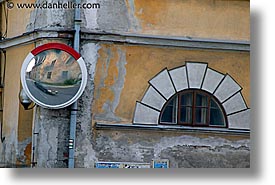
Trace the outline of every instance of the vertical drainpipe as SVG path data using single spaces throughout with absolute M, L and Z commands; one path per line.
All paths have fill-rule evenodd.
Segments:
M 76 122 L 77 110 L 78 106 L 77 101 L 71 105 L 70 124 L 70 129 L 69 148 L 69 155 L 68 168 L 74 168 L 74 162 L 75 144 L 76 126 Z M 81 17 L 80 10 L 77 6 L 75 9 L 74 24 L 75 31 L 74 38 L 74 49 L 78 52 L 79 52 L 80 40 L 80 29 Z M 81 3 L 81 0 L 75 0 L 76 5 Z

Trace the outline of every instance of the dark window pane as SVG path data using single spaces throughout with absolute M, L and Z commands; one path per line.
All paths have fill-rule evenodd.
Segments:
M 47 79 L 51 79 L 52 72 L 48 72 L 47 75 Z
M 212 99 L 211 100 L 210 116 L 210 125 L 213 126 L 225 126 L 225 122 L 224 118 L 223 113 L 220 108 L 218 104 Z
M 53 62 L 52 60 L 51 66 L 53 67 L 55 65 L 56 61 L 55 59 Z
M 161 122 L 169 122 L 167 123 L 173 122 L 173 107 L 167 106 L 164 111 L 162 115 Z
M 217 101 L 214 101 L 212 98 L 211 101 L 210 107 L 216 109 L 220 109 L 219 105 L 215 102 Z
M 162 113 L 161 119 L 161 123 L 176 123 L 176 119 L 177 113 L 176 115 L 177 110 L 176 106 L 177 102 L 177 96 L 176 96 L 170 100 L 167 104 Z
M 196 121 L 196 124 L 207 124 L 207 120 L 208 110 L 207 108 L 196 108 L 196 114 L 195 112 L 196 116 L 195 114 Z
M 174 106 L 176 102 L 176 98 L 175 97 L 173 98 L 168 102 L 167 106 Z
M 186 93 L 181 95 L 181 100 L 180 105 L 183 106 L 187 106 L 185 105 L 192 106 L 193 98 L 193 94 L 191 93 Z
M 192 108 L 190 107 L 181 107 L 180 110 L 180 122 L 183 123 L 192 123 Z
M 172 98 L 166 105 L 161 114 L 160 123 L 173 124 L 184 124 L 196 126 L 226 126 L 226 121 L 224 113 L 218 102 L 213 98 L 205 93 L 194 90 L 195 91 L 189 91 L 185 93 L 180 93 Z
M 68 79 L 68 71 L 62 71 L 62 79 L 66 79 L 64 80 Z
M 196 106 L 207 107 L 208 107 L 208 97 L 204 95 L 200 94 L 197 93 L 196 96 Z

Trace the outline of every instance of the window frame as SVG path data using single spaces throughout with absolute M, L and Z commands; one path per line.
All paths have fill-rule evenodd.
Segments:
M 52 75 L 52 71 L 48 71 L 47 74 L 47 79 L 51 79 Z
M 218 99 L 208 92 L 205 91 L 200 89 L 189 89 L 178 92 L 168 99 L 161 110 L 158 123 L 161 125 L 177 125 L 181 126 L 198 127 L 202 127 L 221 128 L 228 128 L 228 121 L 227 116 L 224 109 L 222 105 L 218 100 Z M 181 122 L 180 119 L 181 104 L 180 106 L 182 95 L 192 93 L 192 105 L 187 105 L 184 107 L 191 107 L 192 113 L 191 117 L 192 117 L 191 123 L 187 122 Z M 176 117 L 176 121 L 175 123 L 171 122 L 161 122 L 161 118 L 163 114 L 165 109 L 169 103 L 173 98 L 175 98 L 177 102 L 176 103 L 176 109 L 177 114 Z M 212 125 L 210 124 L 211 104 L 211 100 L 213 99 L 220 109 L 224 119 L 224 125 Z M 201 124 L 196 122 L 196 108 L 206 109 L 207 110 L 207 114 L 206 123 Z M 196 95 L 199 94 L 203 95 L 207 97 L 207 106 L 197 106 L 196 103 Z
M 67 80 L 69 79 L 69 71 L 67 69 L 66 71 L 62 71 L 61 75 L 62 77 L 63 78 Z
M 56 59 L 52 61 L 50 66 L 53 67 L 54 67 L 55 63 L 56 63 L 57 59 Z

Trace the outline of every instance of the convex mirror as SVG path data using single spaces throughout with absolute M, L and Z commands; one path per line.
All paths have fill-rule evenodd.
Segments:
M 54 109 L 58 109 L 66 107 L 72 104 L 80 97 L 84 90 L 87 82 L 87 71 L 85 63 L 82 57 L 72 48 L 64 44 L 56 43 L 50 43 L 38 47 L 29 53 L 23 63 L 21 70 L 21 80 L 23 88 L 29 98 L 37 104 L 45 108 Z

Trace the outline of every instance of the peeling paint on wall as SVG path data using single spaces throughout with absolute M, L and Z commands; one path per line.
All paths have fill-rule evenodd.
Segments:
M 125 0 L 118 0 L 114 1 L 104 0 L 99 0 L 98 2 L 100 3 L 102 8 L 101 7 L 98 11 L 97 23 L 100 30 L 104 30 L 106 32 L 115 32 L 122 31 L 127 32 L 129 29 L 129 23 L 127 13 L 128 13 L 127 6 Z
M 112 50 L 109 48 L 104 48 L 106 54 L 103 59 L 101 59 L 103 63 L 100 63 L 98 68 L 101 72 L 101 76 L 98 89 L 96 87 L 95 97 L 101 101 L 96 105 L 101 111 L 101 113 L 94 116 L 95 120 L 100 120 L 104 119 L 106 120 L 119 122 L 122 119 L 118 117 L 115 114 L 116 109 L 120 101 L 121 92 L 122 92 L 124 85 L 126 73 L 126 64 L 127 64 L 125 52 L 121 49 L 117 47 L 117 50 Z M 107 93 L 101 94 L 100 89 L 107 89 L 108 91 Z M 114 75 L 108 75 L 110 71 L 114 71 Z
M 27 25 L 26 32 L 31 31 L 39 29 L 51 28 L 55 28 L 71 29 L 73 26 L 74 9 L 68 9 L 64 10 L 56 9 L 43 9 L 37 8 L 32 11 L 30 17 L 29 24 Z M 36 0 L 36 2 L 34 3 L 41 4 L 45 1 L 43 0 Z M 48 3 L 52 3 L 57 2 L 54 0 L 50 0 L 46 2 Z
M 143 41 L 146 45 L 112 42 L 98 42 L 91 34 L 88 40 L 81 40 L 81 53 L 86 63 L 88 71 L 88 82 L 84 92 L 78 101 L 75 161 L 75 167 L 93 168 L 95 162 L 100 161 L 144 162 L 149 163 L 155 159 L 168 159 L 172 167 L 250 167 L 250 142 L 249 135 L 211 134 L 179 132 L 175 131 L 114 130 L 100 130 L 95 127 L 95 122 L 99 121 L 111 123 L 131 123 L 136 101 L 141 100 L 150 79 L 165 67 L 169 69 L 184 65 L 186 60 L 206 62 L 212 68 L 223 73 L 228 73 L 233 76 L 243 88 L 244 97 L 250 105 L 249 92 L 249 52 L 244 52 L 198 49 L 200 50 L 175 47 L 151 46 L 148 40 Z M 203 2 L 187 0 L 183 1 L 127 0 L 84 0 L 83 2 L 99 2 L 102 8 L 96 10 L 81 10 L 83 31 L 114 33 L 123 41 L 126 37 L 118 35 L 127 33 L 145 35 L 157 35 L 160 40 L 161 36 L 196 37 L 245 41 L 249 40 L 249 1 L 233 1 L 207 0 Z M 8 164 L 23 163 L 30 161 L 31 139 L 27 134 L 21 137 L 18 133 L 18 112 L 19 102 L 14 100 L 18 95 L 20 89 L 19 76 L 20 63 L 25 58 L 19 55 L 24 55 L 36 46 L 44 43 L 55 41 L 52 39 L 47 39 L 32 44 L 26 48 L 25 46 L 12 47 L 7 50 L 7 68 L 6 79 L 13 79 L 6 83 L 5 90 L 10 96 L 5 96 L 4 115 L 4 132 L 5 142 L 0 144 L 0 160 Z M 38 167 L 47 167 L 52 168 L 67 167 L 68 160 L 69 108 L 58 110 L 48 110 L 37 106 L 34 121 L 35 140 L 33 155 Z M 73 29 L 74 10 L 58 10 L 34 9 L 30 14 L 30 10 L 19 13 L 11 13 L 8 20 L 16 19 L 20 16 L 30 17 L 28 21 L 24 20 L 21 25 L 16 21 L 9 25 L 8 36 L 17 36 L 25 33 L 24 31 L 60 29 L 69 31 Z M 31 0 L 31 2 L 41 3 L 45 0 Z M 56 0 L 51 0 L 47 3 L 56 2 Z M 104 40 L 104 33 L 100 39 Z M 27 28 L 25 23 L 29 21 Z M 174 43 L 172 38 L 169 42 Z M 135 36 L 139 39 L 143 38 Z
M 113 91 L 114 95 L 114 99 L 112 107 L 112 112 L 116 112 L 115 111 L 120 101 L 120 98 L 122 90 L 124 86 L 125 81 L 126 71 L 125 65 L 127 64 L 125 53 L 125 52 L 120 49 L 118 49 L 119 60 L 116 64 L 117 69 L 118 71 L 118 75 L 115 79 L 115 82 L 111 88 Z
M 68 147 L 67 147 L 69 132 L 69 111 L 65 109 L 57 110 L 59 111 L 50 110 L 39 107 L 37 107 L 35 120 L 35 129 L 37 133 L 37 142 L 35 147 L 35 151 L 36 155 L 35 157 L 38 167 L 50 168 L 67 167 L 67 157 L 66 153 L 68 153 Z
M 28 154 L 30 154 L 29 151 L 27 151 L 29 152 L 25 151 L 30 149 L 27 147 L 31 147 L 31 144 L 32 138 L 30 137 L 28 138 L 23 141 L 18 143 L 17 161 L 17 163 L 29 165 L 30 163 L 30 157 L 32 157 Z
M 98 50 L 100 49 L 100 45 L 95 43 L 83 43 L 81 50 L 82 56 L 86 64 L 88 72 L 88 81 L 87 85 L 83 94 L 78 101 L 79 109 L 77 116 L 77 130 L 76 137 L 75 166 L 78 167 L 93 168 L 94 164 L 94 161 L 96 161 L 95 152 L 93 148 L 92 138 L 93 136 L 91 124 L 92 122 L 92 106 L 91 106 L 94 96 L 94 82 L 95 70 L 98 59 Z
M 149 163 L 153 160 L 168 159 L 171 165 L 170 167 L 175 168 L 189 167 L 198 168 L 202 167 L 206 168 L 211 167 L 250 167 L 250 145 L 249 138 L 237 136 L 238 137 L 225 138 L 221 135 L 213 135 L 209 134 L 205 135 L 168 132 L 163 132 L 135 130 L 135 132 L 128 130 L 129 131 L 96 130 L 95 149 L 98 159 L 98 161 L 105 161 L 109 162 L 116 161 L 121 162 L 125 161 L 132 162 L 147 162 Z
M 99 56 L 96 68 L 95 82 L 95 94 L 93 106 L 94 121 L 109 122 L 131 123 L 133 118 L 135 105 L 136 101 L 141 101 L 143 95 L 148 87 L 148 81 L 165 68 L 171 69 L 180 66 L 185 65 L 185 61 L 195 61 L 206 62 L 210 68 L 211 68 L 225 74 L 228 73 L 238 82 L 243 89 L 242 91 L 245 100 L 250 106 L 249 95 L 250 90 L 249 83 L 249 53 L 240 52 L 207 51 L 195 50 L 191 50 L 180 48 L 152 47 L 150 46 L 138 46 L 104 43 L 100 43 L 101 48 L 99 51 Z M 119 62 L 122 67 L 124 65 L 126 71 L 125 74 L 123 88 L 113 88 L 117 82 L 119 70 L 117 66 Z M 115 99 L 120 101 L 116 107 L 113 103 Z M 125 54 L 127 64 L 123 64 L 123 58 Z M 120 98 L 118 99 L 118 93 Z
M 5 140 L 2 144 L 1 142 L 2 148 L 1 146 L 2 151 L 0 152 L 1 156 L 1 160 L 3 164 L 4 162 L 8 167 L 16 164 L 16 154 L 18 153 L 17 150 L 18 140 L 17 142 L 16 131 L 17 129 L 14 130 L 13 129 L 9 135 L 6 134 L 5 136 Z
M 98 22 L 97 24 L 98 14 L 98 9 L 84 9 L 83 12 L 83 25 L 84 23 L 83 27 L 86 29 L 91 30 L 95 30 L 99 29 Z M 83 1 L 83 3 L 98 3 L 98 0 L 85 0 L 87 1 Z
M 155 149 L 156 147 L 155 153 L 155 157 L 159 158 L 160 156 L 161 151 L 169 147 L 181 146 L 194 147 L 209 147 L 210 151 L 212 148 L 213 150 L 218 147 L 227 146 L 229 146 L 236 149 L 240 147 L 250 148 L 249 147 L 249 140 L 245 139 L 246 140 L 242 140 L 234 141 L 234 142 L 218 137 L 212 137 L 210 136 L 206 138 L 202 138 L 190 136 L 182 136 L 178 137 L 164 137 L 160 139 L 159 143 L 156 144 Z
M 133 32 L 137 32 L 141 31 L 141 27 L 139 23 L 139 19 L 135 16 L 136 9 L 135 8 L 135 0 L 128 0 L 126 1 L 128 9 L 128 14 L 129 20 L 130 30 L 128 31 Z

